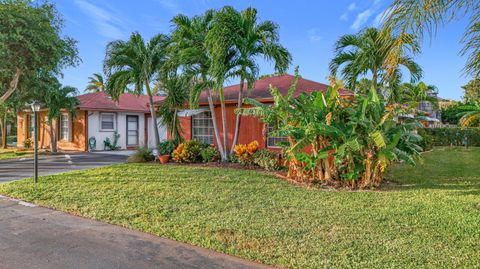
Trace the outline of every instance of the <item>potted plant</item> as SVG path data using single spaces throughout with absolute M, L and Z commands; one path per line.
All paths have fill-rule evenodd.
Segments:
M 170 140 L 166 140 L 161 143 L 160 144 L 158 148 L 158 156 L 160 163 L 164 164 L 168 162 L 172 153 L 175 149 L 176 148 L 176 144 L 174 141 Z

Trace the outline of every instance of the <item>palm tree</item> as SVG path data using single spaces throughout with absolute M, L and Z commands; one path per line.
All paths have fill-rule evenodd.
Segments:
M 459 122 L 462 127 L 475 126 L 476 123 L 480 128 L 480 104 L 478 103 L 473 104 L 475 105 L 469 106 L 469 111 L 461 113 L 462 117 L 461 117 Z
M 49 125 L 49 129 L 51 140 L 51 152 L 57 152 L 57 141 L 56 132 L 53 127 L 53 122 L 57 122 L 59 118 L 62 111 L 66 110 L 74 117 L 76 113 L 76 107 L 79 103 L 78 99 L 75 97 L 78 92 L 76 88 L 68 86 L 62 86 L 55 78 L 50 86 L 51 87 L 46 87 L 44 94 L 43 100 L 44 104 L 48 109 L 47 116 Z
M 355 35 L 344 35 L 336 42 L 335 49 L 335 56 L 331 61 L 329 66 L 332 76 L 336 76 L 339 72 L 349 88 L 354 89 L 359 77 L 371 74 L 372 78 L 372 86 L 378 91 L 379 85 L 389 83 L 391 78 L 387 76 L 388 68 L 386 64 L 388 55 L 390 51 L 398 41 L 398 37 L 391 36 L 387 39 L 381 39 L 379 31 L 374 28 L 367 28 Z M 407 53 L 403 53 L 399 58 L 399 64 L 406 68 L 410 73 L 413 82 L 421 78 L 422 74 L 422 70 Z M 407 44 L 413 48 L 413 51 L 417 51 L 419 46 L 412 38 L 408 38 Z M 397 76 L 400 72 L 398 68 L 394 71 Z
M 105 92 L 106 88 L 106 87 L 103 76 L 102 75 L 98 73 L 94 73 L 91 77 L 88 77 L 89 81 L 87 87 L 86 86 L 86 91 L 91 92 Z
M 257 15 L 257 10 L 253 8 L 248 8 L 240 13 L 232 7 L 224 7 L 219 13 L 215 22 L 214 27 L 225 27 L 233 41 L 231 45 L 236 53 L 235 61 L 236 69 L 232 75 L 240 77 L 240 86 L 238 96 L 237 107 L 241 108 L 243 103 L 244 91 L 244 83 L 247 82 L 248 90 L 258 78 L 258 66 L 257 61 L 258 57 L 262 57 L 266 60 L 275 62 L 275 72 L 284 73 L 290 64 L 292 58 L 288 50 L 279 43 L 278 25 L 271 21 L 259 22 Z M 230 151 L 231 155 L 237 142 L 241 123 L 241 114 L 237 112 L 234 136 Z
M 145 42 L 141 35 L 137 32 L 133 32 L 128 41 L 123 41 L 119 40 L 110 42 L 107 46 L 106 54 L 104 62 L 104 71 L 108 78 L 107 91 L 114 100 L 118 100 L 119 96 L 124 93 L 130 84 L 134 87 L 133 93 L 140 94 L 144 93 L 144 87 L 149 99 L 149 106 L 152 117 L 152 121 L 156 146 L 160 144 L 156 114 L 151 87 L 150 85 L 154 79 L 158 76 L 159 71 L 164 63 L 167 55 L 166 49 L 170 40 L 166 35 L 160 34 L 151 38 L 149 42 Z
M 220 134 L 216 118 L 216 114 L 213 99 L 213 80 L 210 75 L 211 57 L 210 53 L 206 49 L 206 43 L 207 35 L 212 27 L 212 23 L 215 16 L 215 11 L 211 10 L 207 10 L 203 15 L 190 18 L 184 15 L 180 14 L 174 17 L 172 21 L 174 28 L 172 35 L 172 40 L 169 51 L 173 53 L 171 65 L 178 65 L 184 68 L 186 74 L 197 81 L 197 82 L 190 92 L 190 105 L 194 107 L 198 106 L 198 99 L 202 91 L 206 93 L 212 120 L 217 146 L 223 161 L 226 161 L 228 158 L 221 141 Z
M 170 72 L 170 74 L 164 75 L 160 83 L 158 83 L 160 91 L 166 95 L 166 96 L 159 107 L 158 113 L 163 123 L 167 128 L 169 130 L 171 139 L 179 142 L 181 139 L 181 129 L 177 114 L 178 110 L 183 108 L 188 100 L 189 92 L 191 85 L 189 78 L 185 75 L 180 75 L 175 72 Z
M 437 87 L 433 85 L 428 85 L 423 82 L 416 83 L 418 84 L 410 83 L 403 83 L 401 86 L 401 95 L 398 101 L 403 104 L 409 104 L 412 108 L 418 107 L 419 104 L 424 101 L 430 102 L 434 108 L 438 108 L 438 99 L 430 93 L 437 93 Z
M 478 40 L 480 33 L 480 2 L 476 0 L 413 1 L 411 0 L 395 0 L 388 9 L 384 16 L 384 24 L 382 28 L 383 36 L 388 37 L 392 32 L 402 37 L 410 36 L 416 39 L 421 40 L 425 34 L 431 37 L 436 34 L 438 26 L 443 26 L 447 23 L 458 20 L 466 15 L 470 21 L 461 40 L 464 46 L 461 52 L 462 56 L 467 56 L 467 62 L 464 71 L 468 74 L 476 78 L 480 78 L 480 43 Z M 406 44 L 410 41 L 403 38 L 398 38 L 394 45 L 395 49 L 390 51 L 387 59 L 390 69 L 395 69 L 400 62 L 401 55 L 403 51 L 412 49 Z

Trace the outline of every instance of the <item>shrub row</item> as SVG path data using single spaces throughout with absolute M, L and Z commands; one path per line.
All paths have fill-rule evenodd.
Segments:
M 470 146 L 480 146 L 480 128 L 464 128 L 466 129 L 458 128 L 426 128 L 419 132 L 419 133 L 423 132 L 428 135 L 426 139 L 431 139 L 434 146 L 461 146 L 465 145 Z M 421 135 L 424 137 L 425 141 L 425 136 Z

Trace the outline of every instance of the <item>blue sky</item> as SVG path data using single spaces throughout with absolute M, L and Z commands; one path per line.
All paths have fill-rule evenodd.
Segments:
M 171 30 L 170 20 L 176 13 L 183 13 L 190 16 L 203 13 L 208 8 L 218 8 L 228 5 L 241 9 L 251 6 L 257 8 L 259 16 L 262 20 L 271 20 L 279 24 L 282 44 L 293 54 L 293 64 L 289 72 L 292 73 L 295 66 L 299 65 L 301 75 L 306 78 L 326 83 L 328 74 L 328 64 L 333 55 L 333 46 L 338 37 L 344 34 L 355 33 L 365 27 L 377 25 L 379 16 L 387 8 L 391 1 L 387 0 L 355 0 L 317 1 L 298 0 L 294 1 L 280 0 L 247 1 L 193 0 L 185 1 L 165 0 L 141 0 L 137 1 L 125 0 L 56 0 L 57 7 L 63 15 L 65 22 L 64 33 L 78 40 L 79 52 L 83 62 L 77 67 L 64 70 L 63 84 L 77 87 L 82 93 L 90 75 L 95 72 L 101 72 L 106 43 L 116 39 L 127 39 L 132 31 L 139 31 L 146 39 L 157 33 L 167 33 Z M 461 86 L 467 83 L 470 78 L 463 76 L 462 69 L 466 59 L 458 55 L 461 48 L 460 40 L 467 23 L 466 18 L 439 29 L 437 35 L 431 40 L 427 39 L 423 42 L 422 53 L 416 60 L 424 70 L 424 81 L 428 84 L 435 84 L 439 89 L 441 98 L 460 99 L 462 94 Z M 273 73 L 272 65 L 261 62 L 261 74 Z

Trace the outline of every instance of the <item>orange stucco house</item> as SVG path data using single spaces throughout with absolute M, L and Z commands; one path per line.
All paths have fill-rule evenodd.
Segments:
M 182 135 L 184 139 L 196 139 L 211 144 L 216 144 L 214 133 L 213 125 L 206 95 L 203 93 L 200 97 L 200 108 L 195 110 L 187 110 L 180 112 L 180 121 L 182 128 Z M 242 116 L 238 144 L 246 144 L 254 140 L 259 141 L 259 148 L 266 148 L 274 150 L 279 149 L 277 143 L 286 139 L 282 137 L 276 137 L 269 135 L 272 130 L 269 126 L 255 117 L 249 116 Z M 257 80 L 251 90 L 245 92 L 247 97 L 253 98 L 262 103 L 271 104 L 274 100 L 270 93 L 270 85 L 279 89 L 282 94 L 286 94 L 294 79 L 294 75 L 284 75 L 268 77 Z M 233 140 L 236 117 L 235 110 L 237 107 L 238 92 L 240 87 L 238 84 L 230 86 L 224 88 L 224 92 L 226 107 L 228 134 L 228 141 L 230 146 Z M 298 78 L 296 90 L 292 96 L 297 97 L 302 93 L 310 93 L 316 91 L 321 91 L 326 92 L 329 86 L 325 84 L 302 78 Z M 220 104 L 217 97 L 215 100 L 215 110 L 217 118 L 217 125 L 220 131 L 222 142 L 223 138 Z M 354 95 L 350 92 L 345 90 L 341 90 L 340 95 L 346 99 Z
M 121 95 L 118 102 L 113 101 L 106 93 L 90 93 L 78 96 L 79 104 L 74 115 L 66 111 L 62 112 L 59 118 L 51 124 L 57 138 L 57 148 L 62 151 L 73 151 L 104 150 L 103 143 L 107 138 L 113 139 L 115 134 L 119 134 L 118 143 L 119 149 L 133 149 L 142 146 L 153 146 L 153 130 L 148 103 L 148 97 L 144 95 L 125 94 Z M 33 117 L 31 110 L 27 109 L 17 113 L 17 148 L 25 148 L 25 141 L 32 138 L 34 134 Z M 47 115 L 48 108 L 43 108 L 38 115 L 38 136 L 40 149 L 49 149 L 51 144 L 50 131 Z M 166 139 L 166 130 L 161 124 L 158 128 L 161 138 Z M 155 96 L 154 101 L 161 101 L 165 97 Z M 94 141 L 95 147 L 90 147 Z

